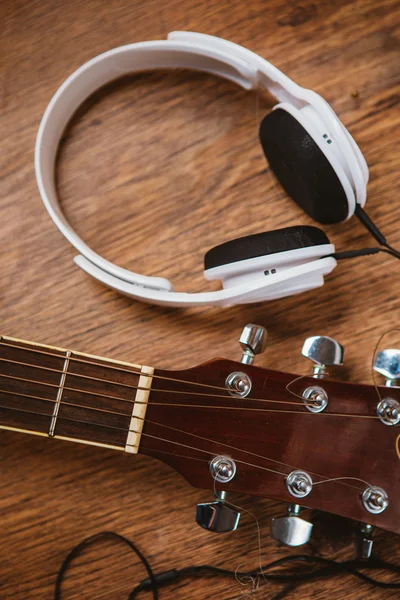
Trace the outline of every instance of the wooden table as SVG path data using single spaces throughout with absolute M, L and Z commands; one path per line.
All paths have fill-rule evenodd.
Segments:
M 94 55 L 124 43 L 162 38 L 172 29 L 196 30 L 228 38 L 260 53 L 300 84 L 323 94 L 355 137 L 370 165 L 368 212 L 399 247 L 399 83 L 398 78 L 400 13 L 396 0 L 374 1 L 303 2 L 214 0 L 204 2 L 101 0 L 3 0 L 1 5 L 2 41 L 0 224 L 1 333 L 12 336 L 164 368 L 185 368 L 216 356 L 237 359 L 240 355 L 237 339 L 244 324 L 255 321 L 269 329 L 269 346 L 256 364 L 294 373 L 308 373 L 311 367 L 300 355 L 301 344 L 308 335 L 325 334 L 337 338 L 346 348 L 345 366 L 339 376 L 353 382 L 371 382 L 370 362 L 379 337 L 399 322 L 399 264 L 385 254 L 340 264 L 321 289 L 280 301 L 226 309 L 165 309 L 134 302 L 98 285 L 72 264 L 74 252 L 49 219 L 37 191 L 33 167 L 33 148 L 40 119 L 49 99 L 67 75 Z M 112 261 L 141 273 L 168 276 L 179 290 L 217 289 L 203 281 L 202 261 L 205 251 L 218 243 L 253 232 L 311 222 L 282 191 L 267 167 L 257 138 L 258 121 L 273 106 L 270 97 L 245 92 L 225 81 L 194 72 L 145 73 L 116 82 L 87 102 L 70 125 L 60 155 L 58 174 L 63 208 L 78 232 L 95 249 Z M 194 524 L 195 504 L 210 499 L 209 493 L 193 489 L 171 469 L 155 460 L 1 431 L 1 512 L 0 595 L 2 599 L 52 599 L 56 573 L 68 550 L 82 538 L 104 529 L 118 531 L 136 542 L 157 570 L 206 563 L 233 568 L 257 567 L 258 542 L 255 521 L 245 512 L 238 532 L 218 537 L 202 530 Z M 107 542 L 75 562 L 65 587 L 65 598 L 123 599 L 144 572 L 122 547 Z M 320 514 L 313 541 L 314 552 L 340 559 L 353 556 L 348 522 Z M 397 592 L 375 591 L 348 577 L 301 587 L 291 598 L 343 598 L 343 585 L 350 599 L 396 598 Z M 283 514 L 285 507 L 275 502 L 238 496 L 233 500 L 258 517 L 261 526 L 262 560 L 266 562 L 293 552 L 277 545 L 269 535 L 270 517 Z M 210 578 L 160 592 L 163 599 L 238 598 L 242 588 L 235 582 Z M 355 219 L 324 229 L 338 250 L 372 245 L 371 239 Z M 383 558 L 400 561 L 399 537 L 382 532 L 377 535 L 375 550 Z M 387 347 L 400 342 L 394 334 L 384 340 Z M 265 584 L 254 598 L 270 596 Z

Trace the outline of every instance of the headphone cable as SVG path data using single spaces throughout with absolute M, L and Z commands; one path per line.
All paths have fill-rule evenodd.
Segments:
M 143 592 L 148 592 L 147 597 L 151 594 L 154 600 L 159 599 L 159 588 L 164 586 L 173 585 L 186 578 L 193 579 L 201 577 L 218 576 L 241 580 L 257 586 L 263 581 L 283 585 L 282 589 L 269 598 L 272 600 L 281 600 L 305 582 L 343 575 L 351 575 L 359 580 L 376 588 L 396 590 L 400 590 L 400 566 L 382 560 L 374 556 L 367 560 L 363 559 L 358 559 L 339 561 L 312 555 L 289 555 L 274 561 L 255 570 L 243 573 L 236 570 L 225 569 L 210 565 L 195 565 L 177 569 L 173 568 L 159 573 L 154 572 L 149 562 L 136 545 L 125 537 L 111 531 L 103 531 L 86 538 L 71 550 L 64 560 L 59 570 L 56 581 L 54 600 L 60 600 L 65 597 L 60 589 L 72 562 L 91 546 L 102 540 L 109 539 L 123 544 L 134 552 L 146 570 L 148 577 L 137 584 L 129 594 L 128 600 L 135 600 Z M 387 580 L 377 579 L 366 572 L 375 570 L 383 571 L 392 576 Z M 292 563 L 296 564 L 291 568 L 286 568 Z M 303 563 L 303 567 L 299 567 L 297 563 Z M 272 591 L 268 584 L 268 592 Z
M 380 245 L 385 247 L 393 256 L 400 259 L 400 252 L 396 249 L 391 246 L 387 241 L 384 235 L 364 210 L 358 203 L 355 210 L 355 214 L 359 220 L 373 237 L 377 240 Z
M 371 248 L 367 248 L 351 250 L 330 254 L 329 256 L 339 260 L 355 258 L 362 256 L 372 255 L 380 252 L 384 252 L 393 256 L 400 259 L 400 254 L 393 249 L 385 247 L 386 248 L 373 247 Z

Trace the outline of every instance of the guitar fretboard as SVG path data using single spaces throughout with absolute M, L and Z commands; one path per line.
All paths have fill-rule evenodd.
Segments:
M 35 344 L 7 337 L 0 337 L 0 428 L 105 447 L 133 453 L 138 452 L 154 370 L 150 367 L 116 361 L 53 347 Z

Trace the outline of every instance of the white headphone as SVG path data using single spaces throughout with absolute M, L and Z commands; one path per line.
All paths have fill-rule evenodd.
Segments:
M 73 260 L 86 272 L 104 284 L 130 297 L 156 304 L 173 306 L 230 305 L 249 303 L 280 298 L 322 286 L 326 275 L 338 264 L 332 255 L 336 250 L 323 232 L 315 227 L 298 226 L 249 236 L 228 242 L 212 249 L 206 254 L 204 275 L 207 280 L 222 280 L 223 289 L 215 292 L 188 293 L 174 292 L 172 285 L 167 279 L 136 274 L 107 261 L 92 250 L 76 233 L 65 218 L 60 206 L 55 183 L 55 162 L 60 139 L 69 120 L 83 101 L 104 84 L 130 73 L 167 68 L 187 68 L 211 73 L 232 81 L 246 89 L 266 88 L 279 102 L 260 124 L 260 137 L 264 152 L 273 170 L 289 194 L 308 214 L 321 223 L 331 223 L 345 220 L 354 214 L 357 205 L 365 206 L 368 169 L 364 158 L 356 143 L 324 99 L 316 93 L 299 86 L 271 64 L 256 54 L 236 44 L 209 35 L 187 32 L 171 32 L 166 40 L 142 42 L 124 46 L 106 52 L 85 63 L 63 83 L 51 100 L 41 121 L 35 146 L 35 171 L 41 197 L 52 219 L 63 234 L 80 254 Z

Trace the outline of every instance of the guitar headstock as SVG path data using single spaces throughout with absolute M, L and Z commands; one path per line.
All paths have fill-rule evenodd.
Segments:
M 399 379 L 400 352 L 392 350 L 377 354 L 376 370 L 386 378 L 387 386 L 359 385 L 330 380 L 326 373 L 329 366 L 342 363 L 344 349 L 331 338 L 317 337 L 307 339 L 302 352 L 315 363 L 311 376 L 300 376 L 259 368 L 252 365 L 254 354 L 262 350 L 265 341 L 262 329 L 249 326 L 244 330 L 241 340 L 244 351 L 242 362 L 217 359 L 185 371 L 156 371 L 148 405 L 140 450 L 169 464 L 195 486 L 216 491 L 223 496 L 231 491 L 280 500 L 291 505 L 289 517 L 275 520 L 274 529 L 276 538 L 295 546 L 308 540 L 311 528 L 298 515 L 299 505 L 332 513 L 400 534 L 400 396 Z M 234 529 L 239 518 L 222 502 L 200 505 L 198 517 L 204 527 L 217 531 Z

